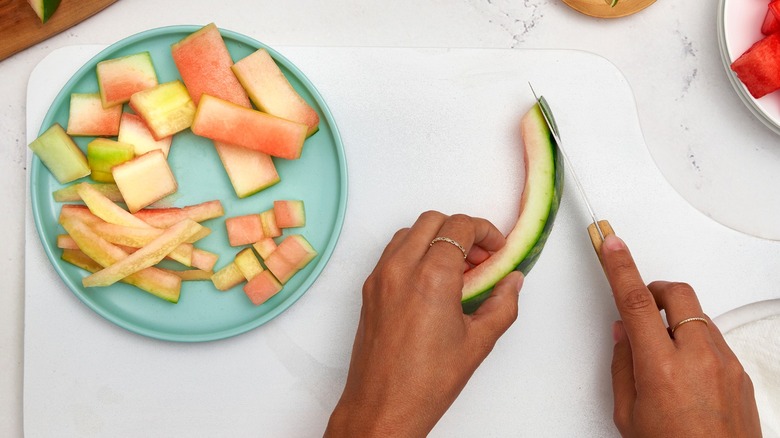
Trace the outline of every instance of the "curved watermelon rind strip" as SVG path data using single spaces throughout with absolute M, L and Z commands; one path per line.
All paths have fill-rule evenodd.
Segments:
M 556 216 L 559 209 L 563 191 L 565 170 L 562 156 L 558 151 L 557 144 L 548 127 L 547 130 L 547 135 L 554 159 L 554 175 L 555 181 L 553 187 L 552 200 L 546 222 L 536 242 L 513 270 L 520 270 L 525 276 L 529 273 L 539 258 L 546 242 L 552 231 Z M 490 287 L 476 295 L 463 300 L 461 304 L 464 312 L 468 314 L 473 313 L 490 295 L 493 288 Z

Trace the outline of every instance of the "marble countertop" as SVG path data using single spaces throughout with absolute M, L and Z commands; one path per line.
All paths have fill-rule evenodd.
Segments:
M 780 187 L 773 183 L 774 170 L 780 166 L 777 136 L 753 117 L 731 88 L 721 62 L 716 33 L 717 3 L 712 1 L 658 2 L 636 15 L 614 20 L 593 19 L 575 12 L 558 0 L 468 0 L 444 2 L 432 0 L 400 0 L 393 2 L 346 0 L 315 2 L 307 0 L 267 1 L 233 0 L 226 6 L 212 2 L 177 0 L 168 1 L 134 0 L 117 3 L 93 18 L 0 63 L 0 95 L 4 96 L 4 117 L 0 119 L 0 180 L 0 200 L 15 206 L 0 217 L 0 223 L 7 233 L 5 244 L 0 247 L 0 270 L 6 273 L 0 303 L 0 389 L 0 436 L 22 436 L 22 393 L 24 310 L 24 195 L 26 155 L 25 108 L 27 81 L 35 65 L 54 49 L 73 44 L 108 44 L 140 31 L 165 25 L 217 23 L 221 27 L 244 33 L 273 46 L 334 46 L 536 48 L 573 49 L 595 53 L 611 61 L 623 72 L 633 90 L 646 143 L 663 176 L 689 203 L 714 220 L 745 233 L 780 240 L 780 223 L 771 219 L 780 211 Z

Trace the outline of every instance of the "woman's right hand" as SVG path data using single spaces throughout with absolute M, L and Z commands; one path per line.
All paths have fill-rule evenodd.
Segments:
M 713 322 L 703 313 L 694 290 L 685 283 L 656 282 L 645 285 L 624 242 L 613 234 L 605 238 L 601 251 L 603 263 L 622 320 L 613 323 L 614 350 L 612 366 L 615 423 L 623 437 L 761 437 L 761 430 L 751 380 Z M 706 322 L 695 319 L 677 326 L 673 336 L 663 323 L 659 310 L 664 310 L 671 327 L 688 318 L 703 318 Z

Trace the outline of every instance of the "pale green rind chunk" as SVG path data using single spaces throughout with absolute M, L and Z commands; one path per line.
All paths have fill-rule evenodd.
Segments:
M 55 124 L 46 131 L 28 146 L 41 160 L 50 171 L 60 184 L 68 183 L 82 177 L 89 175 L 91 172 L 86 156 L 59 124 Z

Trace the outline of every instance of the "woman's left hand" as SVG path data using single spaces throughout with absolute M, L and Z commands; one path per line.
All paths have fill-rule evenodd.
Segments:
M 486 220 L 462 215 L 447 216 L 437 212 L 425 212 L 411 228 L 399 230 L 390 241 L 363 287 L 363 304 L 345 390 L 331 417 L 325 436 L 424 436 L 430 431 L 460 393 L 475 370 L 492 349 L 498 339 L 516 319 L 518 310 L 518 295 L 523 279 L 521 272 L 512 272 L 496 285 L 491 295 L 473 315 L 463 315 L 461 303 L 464 270 L 483 261 L 505 244 L 505 239 L 496 227 Z M 445 241 L 430 242 L 441 235 L 461 244 L 468 257 L 453 243 Z

